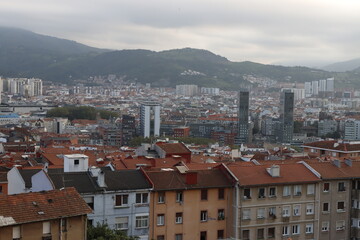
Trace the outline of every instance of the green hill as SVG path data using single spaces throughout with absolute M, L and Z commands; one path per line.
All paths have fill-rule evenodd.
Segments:
M 146 50 L 131 50 L 111 51 L 89 47 L 72 41 L 46 36 L 23 30 L 7 28 L 0 28 L 0 75 L 7 77 L 39 77 L 45 80 L 68 83 L 75 79 L 86 79 L 90 76 L 113 74 L 126 76 L 126 80 L 144 83 L 150 83 L 154 86 L 172 86 L 189 83 L 197 84 L 201 86 L 216 87 L 228 89 L 238 88 L 243 81 L 243 74 L 266 77 L 281 81 L 302 82 L 321 79 L 333 76 L 334 73 L 302 67 L 288 67 L 267 65 L 250 62 L 232 62 L 223 57 L 205 50 L 186 48 L 157 52 Z

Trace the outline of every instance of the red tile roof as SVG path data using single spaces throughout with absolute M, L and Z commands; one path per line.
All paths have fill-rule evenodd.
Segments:
M 147 171 L 146 173 L 154 185 L 154 189 L 159 191 L 166 190 L 181 190 L 190 189 L 209 188 L 228 187 L 232 187 L 232 182 L 229 176 L 220 169 L 202 170 L 195 171 L 191 171 L 192 173 L 196 172 L 197 176 L 196 184 L 186 184 L 186 173 L 182 174 L 176 168 L 172 171 Z
M 302 164 L 298 163 L 291 163 L 287 164 L 280 164 L 280 177 L 272 177 L 266 170 L 271 166 L 265 165 L 244 166 L 233 164 L 228 165 L 228 167 L 233 174 L 237 177 L 241 186 L 271 185 L 272 184 L 288 184 L 305 183 L 321 181 L 315 175 Z
M 338 179 L 355 178 L 359 178 L 360 176 L 360 162 L 358 161 L 352 161 L 352 166 L 347 165 L 344 161 L 340 161 L 340 168 L 336 166 L 335 166 L 333 162 L 316 162 L 312 161 L 314 162 L 306 162 L 319 173 L 321 174 L 321 178 L 324 179 Z
M 303 145 L 306 149 L 306 147 L 310 147 L 326 149 L 331 150 L 348 152 L 349 151 L 360 151 L 360 144 L 358 143 L 343 142 L 333 141 L 317 141 L 319 142 L 314 142 L 305 144 Z
M 191 152 L 184 144 L 180 143 L 162 143 L 160 142 L 155 144 L 160 147 L 160 148 L 166 152 L 166 154 L 182 154 L 186 153 L 191 154 Z
M 84 215 L 93 212 L 74 188 L 66 188 L 62 190 L 58 190 L 38 192 L 26 193 L 21 194 L 0 196 L 0 216 L 7 217 L 11 217 L 15 220 L 14 224 L 18 224 L 41 221 Z

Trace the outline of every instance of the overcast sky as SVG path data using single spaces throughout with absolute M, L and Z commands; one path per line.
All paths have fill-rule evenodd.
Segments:
M 38 33 L 69 39 L 95 47 L 114 49 L 146 49 L 158 51 L 163 50 L 188 47 L 206 49 L 223 56 L 233 61 L 242 61 L 246 60 L 263 63 L 271 63 L 297 65 L 319 66 L 329 63 L 348 60 L 355 58 L 360 58 L 360 0 L 141 0 L 0 0 L 0 25 L 23 28 Z

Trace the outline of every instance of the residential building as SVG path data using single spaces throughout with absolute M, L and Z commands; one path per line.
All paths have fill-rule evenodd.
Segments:
M 135 137 L 136 137 L 136 130 L 135 117 L 128 115 L 124 115 L 122 116 L 121 125 L 121 145 L 124 146 L 129 146 L 131 140 Z
M 350 119 L 349 119 L 345 121 L 345 128 L 344 139 L 347 140 L 360 140 L 360 120 Z
M 193 85 L 191 84 L 189 85 L 176 85 L 176 93 L 177 95 L 192 96 L 197 95 L 199 91 L 197 85 Z
M 27 193 L 12 195 L 0 195 L 0 239 L 27 239 L 31 240 L 40 239 L 48 240 L 53 239 L 86 239 L 87 219 L 86 214 L 92 213 L 92 211 L 74 188 L 64 188 L 66 189 L 48 191 Z
M 174 135 L 172 135 L 176 138 L 178 138 L 189 137 L 190 135 L 190 127 L 182 126 L 184 127 L 177 127 L 173 129 Z
M 325 158 L 329 157 L 333 158 L 337 158 L 339 159 L 356 157 L 360 156 L 360 143 L 355 141 L 356 142 L 338 140 L 338 141 L 332 140 L 334 141 L 321 141 L 313 142 L 302 145 L 304 152 L 313 157 L 321 157 Z
M 233 203 L 235 233 L 231 237 L 244 240 L 261 239 L 272 239 L 276 240 L 287 239 L 318 239 L 318 214 L 316 210 L 318 202 L 317 184 L 321 180 L 302 164 L 296 163 L 273 165 L 270 164 L 246 166 L 234 163 L 227 166 L 236 178 L 238 182 L 236 189 L 237 194 Z
M 326 119 L 322 120 L 321 119 L 318 123 L 318 136 L 326 136 L 328 134 L 332 134 L 338 131 L 338 122 L 334 120 Z
M 220 239 L 224 239 L 231 235 L 232 229 L 232 214 L 230 206 L 233 198 L 231 176 L 224 170 L 217 168 L 206 170 L 191 171 L 185 166 L 177 166 L 179 167 L 157 171 L 148 171 L 147 174 L 154 185 L 154 190 L 151 194 L 150 217 L 150 239 L 198 239 L 203 240 Z
M 359 179 L 360 163 L 353 164 L 351 160 L 347 160 L 344 162 L 335 159 L 333 162 L 308 162 L 309 169 L 321 178 L 323 182 L 320 182 L 318 191 L 319 195 L 317 207 L 315 208 L 318 212 L 319 226 L 319 234 L 317 239 L 321 240 L 334 239 L 358 239 L 353 237 L 360 237 L 360 232 L 357 221 L 360 217 L 357 204 L 360 196 L 357 190 L 356 181 L 352 181 L 353 177 Z M 352 187 L 353 182 L 356 184 Z M 351 220 L 355 223 L 352 225 Z M 352 236 L 350 237 L 350 232 Z

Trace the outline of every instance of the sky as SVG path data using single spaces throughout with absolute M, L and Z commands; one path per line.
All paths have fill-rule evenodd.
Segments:
M 9 0 L 0 0 L 0 25 L 4 26 L 22 28 L 42 34 L 73 40 L 90 46 L 109 49 L 145 49 L 157 51 L 187 47 L 205 49 L 234 61 L 249 61 L 270 64 L 315 66 L 319 67 L 330 63 L 360 58 L 360 1 L 356 0 L 141 0 Z

